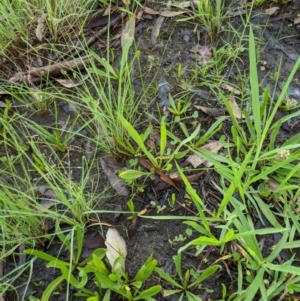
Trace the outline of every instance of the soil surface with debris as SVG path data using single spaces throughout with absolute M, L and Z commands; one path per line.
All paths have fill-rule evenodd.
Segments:
M 187 226 L 179 219 L 163 220 L 146 218 L 150 216 L 168 216 L 184 217 L 190 215 L 194 216 L 196 212 L 186 194 L 183 184 L 176 184 L 179 190 L 165 184 L 158 176 L 153 180 L 147 180 L 144 191 L 134 194 L 135 211 L 146 210 L 143 216 L 135 220 L 138 224 L 132 225 L 132 220 L 123 214 L 108 215 L 95 214 L 91 219 L 91 226 L 86 229 L 84 245 L 83 259 L 88 257 L 96 248 L 104 247 L 105 227 L 97 225 L 98 220 L 115 226 L 125 239 L 128 249 L 126 268 L 129 275 L 134 276 L 145 260 L 152 254 L 159 266 L 172 275 L 174 271 L 172 256 L 176 255 L 178 249 L 191 239 L 186 232 Z M 145 13 L 137 23 L 135 38 L 137 47 L 141 52 L 140 61 L 145 77 L 140 79 L 140 72 L 136 72 L 135 84 L 136 94 L 141 93 L 141 81 L 148 83 L 162 79 L 169 83 L 171 95 L 175 95 L 181 91 L 175 79 L 179 62 L 187 71 L 181 77 L 188 79 L 191 74 L 189 70 L 197 63 L 195 56 L 199 55 L 198 60 L 205 59 L 210 46 L 209 38 L 202 25 L 191 22 L 176 22 L 181 17 L 163 18 L 158 38 L 153 37 L 152 30 L 160 16 Z M 299 55 L 300 36 L 297 25 L 293 26 L 293 19 L 281 17 L 289 6 L 280 7 L 276 16 L 271 17 L 264 13 L 265 8 L 254 9 L 251 19 L 256 39 L 259 58 L 258 67 L 259 75 L 263 88 L 269 85 L 275 100 L 289 75 Z M 58 276 L 58 271 L 52 268 L 47 268 L 44 261 L 36 260 L 30 273 L 26 271 L 14 282 L 17 290 L 6 296 L 6 300 L 27 300 L 30 295 L 41 296 L 48 284 Z M 232 271 L 236 271 L 237 267 L 230 263 L 221 261 L 217 262 L 222 266 L 221 270 L 203 284 L 200 290 L 193 292 L 205 300 L 217 300 L 222 298 L 222 283 L 226 286 L 229 294 L 235 291 L 237 282 Z M 222 197 L 211 183 L 219 178 L 213 171 L 206 171 L 191 183 L 209 210 L 214 210 Z M 81 178 L 80 164 L 86 149 L 89 133 L 83 129 L 80 139 L 73 139 L 66 155 L 57 155 L 69 166 L 75 180 Z M 194 268 L 200 271 L 212 265 L 220 256 L 217 249 L 211 248 L 198 256 L 194 256 L 194 249 L 189 250 L 183 254 L 183 269 Z M 98 181 L 99 193 L 108 188 L 109 182 L 99 159 L 103 159 L 112 172 L 126 166 L 128 158 L 116 160 L 104 154 L 99 154 L 98 165 L 93 167 L 95 178 L 93 182 Z M 239 63 L 231 66 L 229 61 L 223 76 L 234 86 L 241 85 L 239 75 L 249 73 L 248 46 L 245 40 L 245 51 L 239 55 Z M 193 105 L 214 108 L 222 108 L 220 102 L 210 90 L 200 80 L 199 85 L 191 88 L 191 98 Z M 128 211 L 126 204 L 129 198 L 117 196 L 115 190 L 109 188 L 106 193 L 106 201 L 94 209 L 105 210 Z M 232 16 L 228 24 L 223 24 L 222 33 L 215 38 L 220 40 L 217 47 L 222 47 L 231 34 L 226 35 L 227 29 L 231 26 L 238 30 L 243 30 L 243 11 L 231 6 Z M 49 254 L 68 261 L 69 255 L 57 239 L 39 246 Z M 287 122 L 281 130 L 278 143 L 284 141 L 299 131 L 298 123 L 296 118 Z M 63 123 L 76 117 L 76 111 L 57 101 L 58 119 Z M 300 101 L 299 71 L 289 89 L 289 97 L 297 102 Z M 45 112 L 44 116 L 32 115 L 31 119 L 43 126 L 51 126 L 55 121 L 52 114 Z M 200 110 L 197 119 L 203 132 L 216 120 Z M 160 98 L 148 101 L 151 106 L 149 112 L 157 117 Z M 66 287 L 62 287 L 49 300 L 65 300 Z M 19 263 L 7 260 L 4 273 L 11 271 Z M 152 276 L 146 285 L 163 284 L 157 276 Z M 222 132 L 230 136 L 230 122 L 225 119 Z M 170 208 L 169 200 L 173 192 L 177 196 L 174 208 Z M 265 237 L 265 248 L 274 244 L 274 237 Z M 164 298 L 160 295 L 155 297 L 156 300 L 178 300 L 178 296 Z M 51 197 L 47 191 L 39 191 L 39 197 L 46 199 Z M 14 110 L 23 110 L 26 115 L 26 109 L 17 107 L 18 100 L 10 99 L 16 106 Z M 85 300 L 74 296 L 77 291 L 71 289 L 72 300 Z M 243 101 L 251 95 L 251 91 L 243 91 Z M 121 51 L 117 39 L 114 46 L 116 54 Z M 159 4 L 154 5 L 149 3 L 148 6 L 155 10 L 160 10 Z M 32 279 L 29 286 L 24 286 L 29 276 Z M 274 77 L 278 74 L 278 85 L 274 85 Z M 53 221 L 49 221 L 48 230 L 53 229 Z M 16 70 L 12 69 L 7 74 L 10 78 Z M 96 49 L 99 45 L 97 41 L 92 47 Z M 230 253 L 231 245 L 225 247 L 225 255 L 227 247 Z M 117 295 L 112 300 L 122 300 Z M 41 151 L 47 156 L 47 148 Z M 159 206 L 164 209 L 157 214 Z M 285 114 L 279 111 L 280 118 Z M 115 64 L 118 64 L 118 54 L 116 58 Z M 199 45 L 204 52 L 199 52 Z M 234 96 L 239 102 L 239 95 Z M 192 115 L 195 108 L 188 113 Z M 3 70 L 9 70 L 8 65 Z

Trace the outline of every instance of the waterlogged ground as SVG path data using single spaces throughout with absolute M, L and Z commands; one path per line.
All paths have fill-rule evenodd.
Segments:
M 146 259 L 152 254 L 159 266 L 172 275 L 176 274 L 172 258 L 181 247 L 197 234 L 186 232 L 187 226 L 177 219 L 163 220 L 146 218 L 150 216 L 194 216 L 196 211 L 186 194 L 183 184 L 177 184 L 179 190 L 165 184 L 157 177 L 144 182 L 144 191 L 134 193 L 133 199 L 136 211 L 144 210 L 144 217 L 138 218 L 138 224 L 134 226 L 126 214 L 104 214 L 96 213 L 91 217 L 90 224 L 95 224 L 86 230 L 82 257 L 87 258 L 96 248 L 104 247 L 105 226 L 100 226 L 98 221 L 115 225 L 127 243 L 128 253 L 126 261 L 126 269 L 129 275 L 133 276 Z M 210 68 L 206 74 L 195 73 L 194 68 L 198 60 L 205 60 L 208 50 L 204 47 L 210 48 L 210 37 L 201 24 L 196 21 L 177 22 L 183 16 L 164 18 L 156 40 L 152 37 L 153 29 L 159 16 L 144 12 L 136 27 L 136 47 L 140 52 L 140 71 L 136 64 L 135 91 L 138 95 L 147 83 L 154 88 L 163 75 L 170 86 L 170 92 L 175 99 L 185 89 L 191 89 L 189 96 L 193 105 L 200 105 L 211 108 L 222 107 L 216 93 L 221 87 L 222 82 L 216 82 L 209 76 Z M 268 20 L 264 8 L 255 10 L 251 18 L 257 43 L 258 65 L 259 77 L 263 87 L 269 86 L 276 100 L 299 55 L 300 36 L 293 24 L 293 19 Z M 242 100 L 245 107 L 252 92 L 244 82 L 249 72 L 247 37 L 238 44 L 238 35 L 232 34 L 232 28 L 244 36 L 243 20 L 247 17 L 242 11 L 232 5 L 230 22 L 223 24 L 222 32 L 215 37 L 215 49 L 224 48 L 224 60 L 228 51 L 239 51 L 237 60 L 222 62 L 222 58 L 213 57 L 216 52 L 207 55 L 215 60 L 220 59 L 220 67 L 214 67 L 212 76 L 216 75 L 216 68 L 220 69 L 220 75 L 224 75 L 224 82 L 229 85 L 222 88 L 225 95 L 235 95 L 237 102 Z M 128 165 L 128 158 L 117 159 L 98 152 L 92 168 L 90 183 L 85 188 L 92 188 L 100 193 L 106 189 L 105 196 L 94 209 L 105 210 L 128 211 L 126 204 L 131 195 L 120 197 L 116 191 L 109 187 L 109 181 L 103 167 L 102 159 L 113 172 Z M 18 277 L 13 285 L 17 288 L 4 296 L 5 300 L 28 300 L 31 295 L 40 298 L 47 285 L 60 274 L 57 270 L 45 267 L 45 261 L 36 260 L 31 273 L 28 269 Z M 214 276 L 203 283 L 202 287 L 193 292 L 204 300 L 222 300 L 222 284 L 226 286 L 228 295 L 235 292 L 237 283 L 236 274 L 237 267 L 228 260 L 219 260 L 218 264 L 222 267 Z M 88 144 L 90 134 L 86 129 L 82 129 L 81 135 L 71 140 L 67 153 L 58 153 L 58 158 L 53 159 L 54 163 L 59 158 L 68 165 L 74 181 L 80 181 L 82 174 L 81 165 L 82 157 L 94 152 L 95 146 Z M 204 173 L 191 183 L 209 210 L 215 210 L 222 197 L 211 184 L 218 181 L 218 175 L 211 170 Z M 215 263 L 220 257 L 219 250 L 211 247 L 195 257 L 192 247 L 183 254 L 183 270 L 191 268 L 201 271 Z M 215 121 L 214 117 L 208 115 L 200 111 L 192 117 L 196 110 L 193 106 L 188 112 L 187 127 L 193 127 L 193 122 L 200 122 L 202 134 Z M 70 254 L 61 244 L 57 238 L 39 247 L 47 253 L 65 260 L 69 259 Z M 44 112 L 42 116 L 29 112 L 23 107 L 15 107 L 14 110 L 27 114 L 35 122 L 43 127 L 52 125 L 56 122 L 52 113 Z M 78 113 L 60 100 L 56 104 L 60 124 L 74 120 Z M 281 130 L 278 144 L 300 131 L 296 118 L 288 121 Z M 153 120 L 159 116 L 159 97 L 144 100 L 141 111 L 148 105 L 152 105 L 148 111 Z M 289 90 L 289 99 L 293 102 L 300 101 L 299 71 L 297 73 Z M 66 300 L 66 286 L 60 286 L 49 300 Z M 8 274 L 20 263 L 7 259 L 3 272 Z M 271 246 L 275 244 L 273 236 L 264 237 L 264 250 L 267 254 Z M 214 138 L 218 139 L 223 132 L 230 137 L 230 121 L 224 121 L 223 128 Z M 157 275 L 153 275 L 146 285 L 155 284 L 166 285 Z M 52 200 L 51 192 L 43 190 L 38 192 L 40 198 Z M 84 300 L 74 296 L 75 289 L 70 288 L 68 300 Z M 156 300 L 178 300 L 178 296 L 164 297 L 157 295 Z M 179 85 L 177 79 L 180 64 L 182 83 L 188 83 L 184 87 Z M 118 62 L 119 45 L 115 45 L 116 66 Z M 149 5 L 149 9 L 160 10 L 159 4 Z M 4 63 L 3 70 L 11 70 L 11 77 L 15 71 Z M 232 246 L 227 245 L 223 254 L 229 254 Z M 176 202 L 172 205 L 171 198 L 172 194 L 176 194 Z M 46 147 L 41 149 L 45 156 L 49 155 Z M 114 296 L 111 300 L 122 300 L 121 296 Z M 9 99 L 17 106 L 17 99 Z M 283 7 L 276 16 L 288 8 Z M 0 100 L 4 102 L 6 96 L 2 95 Z M 5 154 L 5 149 L 0 149 L 0 154 Z M 229 92 L 231 88 L 235 89 L 235 93 Z M 197 47 L 201 47 L 197 57 Z M 54 112 L 53 104 L 49 111 Z M 48 221 L 50 230 L 52 221 Z M 284 110 L 278 114 L 285 115 Z M 88 286 L 93 287 L 92 281 Z

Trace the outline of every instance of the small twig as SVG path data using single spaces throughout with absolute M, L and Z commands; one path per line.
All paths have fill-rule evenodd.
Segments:
M 62 71 L 68 71 L 76 69 L 79 70 L 83 69 L 86 65 L 92 59 L 88 56 L 84 56 L 70 61 L 56 63 L 56 64 L 45 66 L 38 68 L 31 68 L 30 70 L 23 72 L 18 72 L 12 77 L 9 80 L 10 83 L 21 83 L 19 82 L 27 83 L 32 82 L 32 79 L 39 79 L 43 77 L 44 76 L 53 77 L 57 77 L 61 75 L 62 75 Z
M 112 27 L 118 22 L 125 17 L 125 13 L 121 13 L 110 21 L 106 26 L 99 30 L 96 34 L 92 36 L 85 42 L 82 43 L 88 47 L 92 45 L 96 40 L 108 31 L 108 29 Z M 66 59 L 67 56 L 69 56 L 73 58 L 77 57 L 83 50 L 79 49 L 73 49 L 64 54 L 56 60 L 59 61 L 65 59 Z

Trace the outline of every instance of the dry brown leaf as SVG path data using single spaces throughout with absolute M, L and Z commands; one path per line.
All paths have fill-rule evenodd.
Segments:
M 138 162 L 143 166 L 149 170 L 153 169 L 154 168 L 156 174 L 159 175 L 160 179 L 166 183 L 172 186 L 178 190 L 178 189 L 172 180 L 166 175 L 161 171 L 153 166 L 154 165 L 147 160 L 143 158 L 138 158 Z
M 222 108 L 211 108 L 203 106 L 198 105 L 194 105 L 195 108 L 199 110 L 200 110 L 206 114 L 210 116 L 215 117 L 223 116 L 226 111 L 226 109 Z
M 135 35 L 135 18 L 131 18 L 127 20 L 124 27 L 122 31 L 121 42 L 121 47 L 123 48 L 128 41 L 131 40 L 131 44 L 132 43 L 134 35 Z
M 233 114 L 236 118 L 241 119 L 245 118 L 244 114 L 241 111 L 239 107 L 234 98 L 230 98 L 229 100 L 228 98 L 228 101 L 232 110 Z
M 230 92 L 232 92 L 237 95 L 241 95 L 241 91 L 238 90 L 231 86 L 227 84 L 223 84 L 225 83 L 221 84 L 221 87 L 226 90 Z
M 198 6 L 200 2 L 199 0 L 193 0 L 195 1 L 191 1 L 175 2 L 171 4 L 171 5 L 175 7 L 182 8 L 189 8 L 192 4 L 193 3 L 195 7 L 199 7 Z
M 269 178 L 267 184 L 268 189 L 272 192 L 274 192 L 278 189 L 279 185 L 279 183 L 271 178 Z
M 190 175 L 186 175 L 187 180 L 190 182 L 196 181 L 199 177 L 205 173 L 205 171 L 201 171 L 201 172 L 194 174 Z M 179 183 L 184 183 L 183 179 L 181 177 L 178 172 L 176 172 L 171 175 L 170 176 L 170 177 L 174 182 Z
M 103 159 L 100 159 L 101 166 L 103 170 L 103 171 L 106 175 L 107 176 L 110 183 L 115 190 L 119 196 L 128 196 L 129 194 L 129 192 L 127 188 L 126 189 L 126 185 L 125 181 L 120 178 L 111 171 L 107 166 L 107 165 Z
M 59 83 L 63 86 L 67 88 L 72 88 L 78 86 L 80 86 L 89 76 L 89 74 L 85 74 L 87 75 L 83 76 L 79 79 L 72 78 L 62 79 L 54 78 L 55 81 Z
M 165 19 L 163 16 L 159 16 L 156 21 L 153 27 L 151 35 L 151 41 L 152 45 L 156 45 L 157 41 L 157 38 L 159 34 L 160 30 L 161 27 Z
M 37 21 L 38 24 L 37 25 L 35 32 L 37 38 L 40 42 L 42 41 L 44 37 L 45 27 L 45 22 L 47 15 L 45 14 L 41 16 Z
M 272 7 L 267 9 L 266 8 L 265 13 L 268 15 L 272 15 L 278 11 L 279 7 Z
M 205 66 L 212 58 L 212 52 L 211 47 L 198 45 L 198 46 L 192 49 L 190 49 L 190 52 L 194 53 L 196 55 L 197 61 L 200 66 Z
M 109 228 L 106 235 L 106 239 L 105 244 L 107 248 L 106 251 L 106 256 L 111 266 L 116 268 L 117 269 L 121 268 L 124 272 L 125 270 L 125 259 L 127 255 L 127 249 L 125 240 L 123 238 L 116 229 L 112 228 Z M 122 257 L 122 261 L 121 259 L 115 266 L 115 262 L 118 257 Z
M 300 23 L 300 17 L 294 19 L 294 23 L 295 25 Z
M 129 6 L 131 1 L 129 0 L 122 0 L 126 7 L 127 6 L 128 7 Z
M 161 16 L 166 17 L 173 17 L 186 13 L 185 11 L 162 11 L 160 14 Z
M 38 211 L 43 212 L 44 212 L 52 207 L 57 202 L 54 200 L 48 199 L 50 200 L 44 199 L 46 200 L 42 200 L 40 203 L 40 204 L 42 208 Z
M 6 103 L 5 103 L 2 101 L 0 101 L 0 107 L 2 108 L 6 107 Z
M 132 220 L 131 224 L 128 230 L 128 234 L 129 238 L 133 237 L 137 231 L 138 230 L 139 222 L 139 217 L 137 213 L 135 213 Z
M 159 12 L 147 7 L 144 7 L 143 9 L 144 13 L 145 13 L 152 15 L 156 15 L 161 13 Z
M 194 168 L 196 168 L 203 163 L 207 161 L 206 160 L 196 154 L 192 154 L 187 157 L 186 162 L 190 163 Z M 222 145 L 219 141 L 212 141 L 200 148 L 201 149 L 209 151 L 213 153 L 216 153 L 221 149 Z

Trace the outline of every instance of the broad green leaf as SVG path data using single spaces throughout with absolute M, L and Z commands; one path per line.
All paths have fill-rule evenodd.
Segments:
M 106 266 L 105 267 L 105 263 L 97 256 L 98 255 L 92 254 L 93 260 L 92 262 L 94 265 L 98 270 L 100 272 L 106 275 L 110 274 L 109 273 L 109 272 Z
M 83 245 L 83 233 L 84 235 L 82 228 L 77 225 L 75 228 L 77 240 L 77 248 L 76 261 L 76 265 L 79 261 L 81 256 Z
M 269 269 L 276 271 L 278 271 L 291 274 L 291 275 L 295 275 L 300 276 L 300 268 L 298 267 L 293 266 L 289 265 L 283 265 L 285 264 L 278 265 L 269 263 L 265 263 L 263 266 Z
M 178 254 L 173 257 L 173 258 L 175 265 L 176 270 L 178 275 L 179 275 L 180 279 L 183 280 L 183 278 L 181 268 L 181 253 L 178 253 Z
M 128 133 L 135 142 L 144 153 L 146 156 L 155 167 L 159 167 L 157 164 L 157 162 L 152 154 L 147 150 L 143 140 L 141 137 L 131 124 L 118 112 L 117 114 L 119 119 L 120 119 L 124 127 L 127 131 Z
M 246 290 L 246 296 L 244 300 L 245 301 L 253 301 L 254 299 L 254 297 L 259 289 L 261 284 L 263 281 L 264 272 L 265 272 L 263 268 L 260 268 L 256 276 L 252 282 L 248 287 Z
M 261 142 L 261 118 L 260 109 L 259 88 L 259 81 L 257 71 L 256 49 L 254 39 L 253 30 L 252 32 L 252 28 L 250 25 L 249 40 L 249 56 L 250 74 L 249 79 L 250 77 L 251 95 L 251 102 L 254 121 L 255 130 L 256 134 L 257 142 Z
M 46 301 L 48 301 L 52 294 L 62 282 L 64 279 L 63 274 L 52 281 L 47 287 L 43 293 L 41 300 Z
M 111 290 L 110 292 L 110 290 L 106 290 L 106 292 L 102 300 L 103 301 L 110 301 Z
M 188 300 L 189 301 L 202 301 L 204 300 L 200 297 L 190 292 L 188 292 L 187 291 L 186 296 Z
M 157 264 L 157 260 L 153 259 L 155 260 L 152 259 L 152 255 L 148 257 L 148 258 L 141 268 L 140 268 L 135 277 L 135 281 L 140 281 L 144 282 L 147 280 L 154 270 Z
M 28 250 L 24 250 L 24 254 L 29 254 L 27 255 L 35 256 L 49 262 L 57 260 L 60 260 L 55 257 L 50 255 L 49 255 L 41 251 L 36 250 L 32 249 L 26 249 Z
M 162 289 L 163 288 L 159 285 L 155 285 L 157 286 L 153 286 L 148 289 L 145 290 L 140 293 L 139 294 L 138 296 L 134 298 L 134 300 L 138 300 L 147 299 L 147 298 L 155 295 L 159 293 Z
M 196 222 L 190 221 L 187 221 L 183 222 L 183 223 L 188 225 L 195 229 L 197 231 L 205 235 L 210 235 L 210 233 L 203 227 L 198 223 Z
M 119 177 L 125 180 L 126 181 L 133 181 L 143 176 L 146 176 L 150 174 L 149 172 L 145 172 L 137 170 L 133 170 L 127 169 L 129 170 L 124 171 L 119 174 Z
M 202 272 L 200 276 L 187 287 L 190 288 L 191 288 L 196 285 L 203 281 L 211 276 L 216 273 L 217 270 L 221 268 L 221 266 L 219 265 L 213 265 Z
M 161 158 L 165 155 L 164 154 L 166 148 L 167 142 L 167 133 L 165 120 L 166 116 L 163 116 L 161 120 L 160 133 L 160 156 Z
M 163 297 L 167 297 L 174 294 L 178 294 L 179 293 L 183 291 L 178 289 L 173 290 L 169 289 L 163 289 L 162 293 Z
M 176 160 L 175 162 L 176 166 L 180 176 L 184 182 L 186 189 L 187 192 L 191 197 L 197 209 L 200 216 L 202 222 L 205 228 L 208 233 L 211 233 L 210 228 L 207 221 L 205 216 L 203 212 L 204 205 L 200 197 L 196 192 L 195 190 L 191 185 L 182 171 L 180 166 L 178 164 Z
M 171 274 L 169 274 L 165 272 L 161 269 L 159 268 L 155 268 L 155 273 L 156 271 L 159 275 L 159 276 L 172 285 L 181 289 L 183 289 L 182 285 L 178 283 L 174 280 L 173 279 L 170 275 Z

